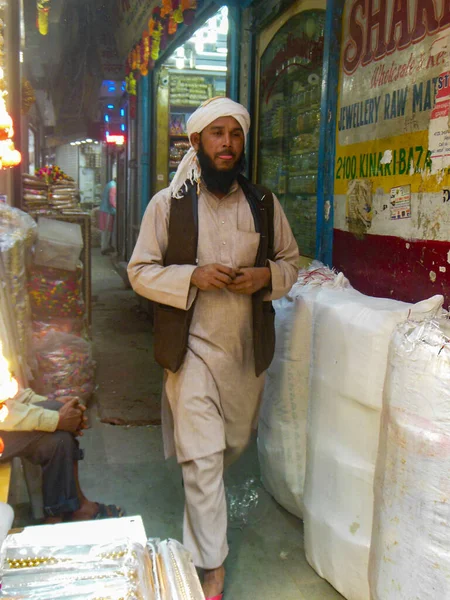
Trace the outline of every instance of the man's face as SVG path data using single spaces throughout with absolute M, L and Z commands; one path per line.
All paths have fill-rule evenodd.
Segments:
M 243 131 L 237 120 L 232 116 L 218 118 L 205 128 L 201 133 L 194 133 L 191 137 L 191 141 L 195 150 L 198 151 L 201 145 L 204 152 L 210 160 L 212 165 L 219 171 L 225 171 L 232 170 L 243 154 L 245 140 Z

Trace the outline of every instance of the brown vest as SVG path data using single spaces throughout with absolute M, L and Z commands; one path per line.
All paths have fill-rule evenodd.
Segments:
M 164 266 L 188 264 L 196 265 L 197 259 L 198 231 L 198 197 L 195 185 L 190 185 L 182 199 L 171 199 L 168 244 L 164 259 Z M 155 305 L 154 326 L 155 359 L 162 367 L 174 372 L 179 369 L 184 359 L 188 344 L 189 329 L 195 307 L 195 301 L 191 308 L 186 311 L 162 304 Z M 255 267 L 265 267 L 267 259 L 274 259 L 273 244 L 274 233 L 273 220 L 274 212 L 273 195 L 269 190 L 251 183 L 244 176 L 239 176 L 238 181 L 249 203 L 255 223 L 255 230 L 261 234 L 259 246 L 255 263 Z M 267 369 L 272 360 L 275 347 L 275 330 L 274 323 L 275 311 L 271 302 L 262 301 L 267 289 L 263 289 L 252 295 L 253 321 L 253 333 L 255 364 L 255 371 L 257 376 Z

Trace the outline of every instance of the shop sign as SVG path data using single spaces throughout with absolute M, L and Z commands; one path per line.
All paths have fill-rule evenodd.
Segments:
M 149 20 L 153 9 L 159 3 L 158 0 L 115 0 L 114 16 L 115 28 L 115 34 L 119 53 L 122 57 L 126 56 L 137 41 L 141 38 L 143 31 L 147 29 Z
M 381 185 L 387 194 L 400 182 L 411 183 L 411 191 L 424 190 L 423 181 L 425 174 L 450 167 L 450 141 L 448 122 L 450 90 L 450 77 L 446 70 L 450 54 L 450 0 L 411 0 L 399 2 L 395 0 L 346 0 L 344 13 L 337 126 L 336 194 L 346 194 L 349 180 L 357 178 L 368 178 Z M 442 188 L 442 172 L 440 172 L 440 188 L 436 177 L 426 180 L 425 190 L 434 191 Z M 434 160 L 438 154 L 445 158 L 438 163 Z M 381 160 L 388 155 L 391 160 Z

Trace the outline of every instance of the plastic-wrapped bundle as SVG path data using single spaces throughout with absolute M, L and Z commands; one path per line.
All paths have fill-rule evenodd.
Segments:
M 89 339 L 84 318 L 60 318 L 46 317 L 45 320 L 33 320 L 32 324 L 33 332 L 33 339 L 34 343 L 45 337 L 49 331 L 71 334 L 88 339 Z
M 368 566 L 372 529 L 374 472 L 378 448 L 381 408 L 390 337 L 397 324 L 407 319 L 410 314 L 419 319 L 433 316 L 441 310 L 443 299 L 440 295 L 414 305 L 388 299 L 368 297 L 354 290 L 335 290 L 321 289 L 315 299 L 313 317 L 313 331 L 307 441 L 307 461 L 304 496 L 305 549 L 308 562 L 348 600 L 369 600 Z
M 312 311 L 315 298 L 322 286 L 336 288 L 349 287 L 348 280 L 315 260 L 309 269 L 300 271 L 298 281 L 287 296 L 274 302 L 275 311 L 276 347 L 273 361 L 267 372 L 265 386 L 258 427 L 258 449 L 262 480 L 265 487 L 274 498 L 288 511 L 301 518 L 306 461 L 306 433 L 312 324 Z
M 160 600 L 203 600 L 204 596 L 191 555 L 180 543 L 175 540 L 170 539 L 156 543 L 157 553 L 156 559 L 159 564 L 159 588 Z
M 450 510 L 449 505 L 450 483 L 450 322 L 444 318 L 434 322 L 416 323 L 408 322 L 399 326 L 392 337 L 383 403 L 381 434 L 375 481 L 375 506 L 369 575 L 372 600 L 444 600 L 450 598 Z
M 31 376 L 31 371 L 35 366 L 31 342 L 31 312 L 27 289 L 27 266 L 31 261 L 31 248 L 36 238 L 37 232 L 36 224 L 30 216 L 19 210 L 0 203 L 0 253 L 5 275 L 4 281 L 10 297 L 19 339 L 19 359 L 27 379 Z
M 35 381 L 35 391 L 52 399 L 56 399 L 61 396 L 77 396 L 85 402 L 89 399 L 94 389 L 94 382 L 95 364 L 92 358 L 91 343 L 74 335 L 53 331 L 49 331 L 47 335 L 35 343 L 35 347 L 38 366 L 38 375 Z
M 47 267 L 41 267 L 34 265 L 30 272 L 28 284 L 28 290 L 31 302 L 32 311 L 34 316 L 38 316 L 47 315 L 53 317 L 65 317 L 76 318 L 82 317 L 85 313 L 85 308 L 82 285 L 83 285 L 83 268 L 82 264 L 79 260 L 76 271 L 69 271 Z
M 151 562 L 146 549 L 140 544 L 126 540 L 119 540 L 107 545 L 65 546 L 45 546 L 15 547 L 7 538 L 2 549 L 2 567 L 3 573 L 0 597 L 8 599 L 17 598 L 25 600 L 93 600 L 101 598 L 112 600 L 121 600 L 125 598 L 144 600 L 155 600 L 152 583 Z

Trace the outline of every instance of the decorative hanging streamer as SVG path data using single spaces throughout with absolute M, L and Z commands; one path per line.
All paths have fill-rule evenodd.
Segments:
M 162 4 L 160 12 L 161 19 L 172 13 L 172 0 L 162 0 Z
M 162 27 L 163 27 L 160 45 L 160 51 L 164 51 L 166 48 L 168 43 L 169 37 L 168 26 L 169 28 L 169 22 L 170 21 L 167 20 L 163 21 L 163 23 Z
M 129 76 L 126 79 L 126 89 L 127 93 L 131 96 L 136 96 L 137 92 L 137 83 L 133 73 L 134 72 L 130 72 Z
M 144 31 L 141 40 L 130 52 L 127 58 L 126 66 L 127 84 L 127 91 L 130 95 L 128 88 L 133 88 L 128 83 L 130 74 L 134 71 L 137 77 L 148 75 L 149 70 L 153 69 L 156 62 L 159 58 L 161 51 L 165 49 L 169 42 L 169 38 L 176 33 L 180 24 L 184 23 L 189 24 L 193 23 L 197 6 L 197 0 L 161 0 L 161 5 L 154 8 L 151 17 L 148 22 L 148 31 Z
M 180 24 L 184 22 L 183 12 L 180 4 L 176 10 L 174 12 L 172 17 L 176 24 Z
M 142 58 L 141 67 L 140 71 L 142 76 L 147 76 L 149 71 L 148 67 L 150 58 L 150 40 L 149 35 L 146 30 L 143 35 L 142 42 Z
M 26 115 L 36 101 L 36 98 L 33 87 L 29 81 L 23 78 L 22 81 L 22 114 Z
M 163 27 L 160 22 L 157 27 L 154 31 L 152 37 L 151 58 L 156 61 L 159 58 L 160 50 L 161 39 L 163 31 Z
M 187 25 L 192 25 L 194 21 L 195 17 L 195 12 L 197 8 L 197 0 L 181 0 L 184 22 Z
M 41 35 L 47 35 L 48 31 L 49 14 L 50 10 L 51 0 L 37 0 L 37 27 Z
M 169 19 L 168 30 L 168 32 L 169 36 L 175 34 L 177 30 L 178 26 L 177 22 L 175 20 L 174 15 L 171 15 Z

